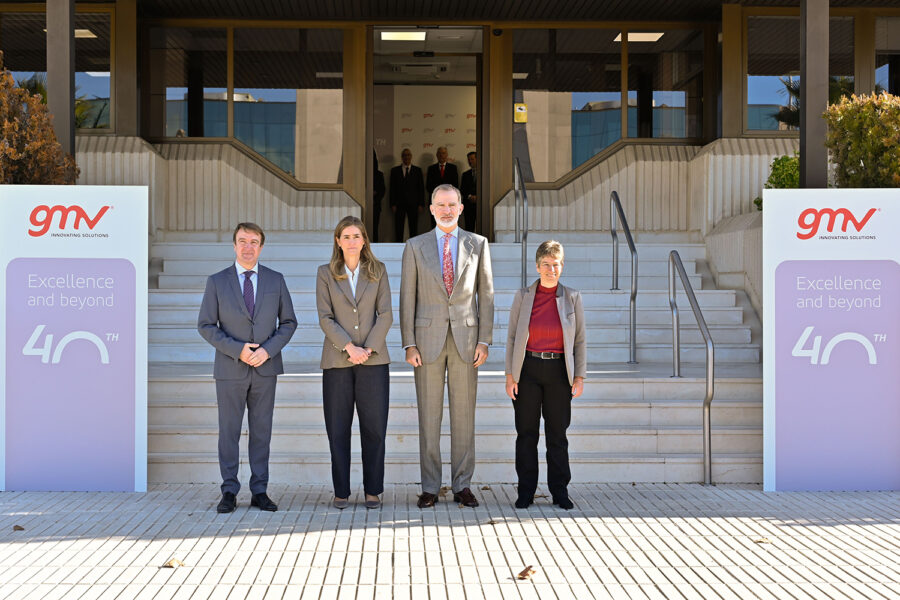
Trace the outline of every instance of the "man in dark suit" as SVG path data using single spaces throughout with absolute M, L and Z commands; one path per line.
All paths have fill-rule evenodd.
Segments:
M 424 211 L 425 203 L 423 174 L 420 168 L 411 164 L 412 154 L 410 149 L 404 148 L 401 154 L 402 164 L 392 168 L 390 174 L 390 204 L 395 216 L 395 236 L 397 242 L 403 242 L 404 221 L 408 221 L 411 238 L 417 235 L 417 225 L 419 213 Z
M 459 188 L 459 179 L 457 167 L 452 163 L 448 161 L 448 151 L 446 147 L 442 146 L 436 150 L 436 163 L 428 167 L 426 178 L 426 190 L 430 199 L 435 189 L 440 185 L 447 184 L 451 185 L 455 188 Z M 431 224 L 432 228 L 436 226 L 435 220 L 432 214 L 431 219 Z
M 208 278 L 198 317 L 198 331 L 215 349 L 214 376 L 216 383 L 219 434 L 218 453 L 222 480 L 222 498 L 217 507 L 219 513 L 233 512 L 236 507 L 236 495 L 241 487 L 238 478 L 239 452 L 238 446 L 245 406 L 248 412 L 251 505 L 267 511 L 276 511 L 277 507 L 267 495 L 269 452 L 277 375 L 284 373 L 281 351 L 293 335 L 297 323 L 290 295 L 282 274 L 257 264 L 265 238 L 263 230 L 254 223 L 239 223 L 234 231 L 233 238 L 236 262 Z
M 476 176 L 477 162 L 477 153 L 473 151 L 467 154 L 467 159 L 470 169 L 462 174 L 460 190 L 464 209 L 463 216 L 465 219 L 466 230 L 474 232 L 476 225 L 477 203 L 477 180 Z

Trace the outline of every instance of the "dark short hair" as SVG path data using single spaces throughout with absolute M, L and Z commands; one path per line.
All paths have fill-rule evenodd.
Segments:
M 258 234 L 260 237 L 260 246 L 263 246 L 265 242 L 265 234 L 262 228 L 257 224 L 250 222 L 241 222 L 243 223 L 238 223 L 233 232 L 233 243 L 236 243 L 236 237 L 238 232 L 243 229 L 243 230 Z
M 476 151 L 469 151 L 466 156 L 468 157 L 473 155 L 477 155 Z

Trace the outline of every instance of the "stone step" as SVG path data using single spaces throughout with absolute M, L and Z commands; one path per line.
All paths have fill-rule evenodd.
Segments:
M 638 454 L 680 454 L 703 453 L 702 427 L 595 427 L 571 426 L 567 431 L 571 451 L 602 455 L 607 452 Z M 148 453 L 216 453 L 218 437 L 217 425 L 205 426 L 180 426 L 175 427 L 149 426 Z M 284 454 L 328 451 L 329 445 L 324 424 L 292 426 L 277 424 L 272 429 L 271 452 Z M 732 454 L 762 453 L 762 430 L 758 427 L 713 427 L 711 437 L 714 451 Z M 476 451 L 498 454 L 515 448 L 516 432 L 512 422 L 503 427 L 476 425 Z M 389 422 L 386 438 L 386 454 L 419 452 L 419 425 L 396 425 Z M 441 432 L 441 452 L 450 454 L 450 428 L 445 425 Z M 353 426 L 351 437 L 351 451 L 360 452 L 359 428 Z M 241 446 L 247 446 L 247 431 L 243 430 Z M 540 455 L 545 452 L 542 436 L 538 446 Z
M 193 343 L 202 340 L 195 323 L 184 326 L 150 326 L 149 331 L 149 344 Z M 617 344 L 629 342 L 629 329 L 623 326 L 593 326 L 586 329 L 586 336 L 589 343 Z M 750 344 L 751 336 L 749 328 L 741 326 L 725 326 L 715 325 L 708 328 L 716 344 Z M 672 329 L 670 325 L 647 325 L 639 323 L 636 327 L 637 344 L 660 343 L 672 343 Z M 324 335 L 317 321 L 301 321 L 289 344 L 322 346 Z M 686 344 L 703 344 L 702 334 L 695 325 L 686 325 L 681 328 L 681 343 Z M 399 322 L 395 314 L 394 322 L 388 333 L 386 340 L 389 347 L 401 346 L 401 334 Z M 505 344 L 509 327 L 505 324 L 494 324 L 493 337 L 501 344 Z
M 163 272 L 158 275 L 158 284 L 160 289 L 204 289 L 209 274 L 170 274 Z M 562 281 L 566 285 L 582 291 L 609 291 L 610 282 L 607 278 L 590 275 L 572 275 L 566 274 Z M 668 290 L 668 277 L 663 275 L 642 275 L 638 277 L 639 296 L 644 291 Z M 315 289 L 316 272 L 312 270 L 303 275 L 286 275 L 285 279 L 289 290 Z M 521 278 L 517 275 L 493 275 L 494 289 L 515 291 L 521 287 Z M 693 289 L 701 290 L 702 279 L 701 275 L 688 275 Z M 401 281 L 399 273 L 388 277 L 391 289 L 399 289 Z M 630 282 L 620 278 L 619 289 L 630 289 Z M 528 281 L 535 279 L 529 275 Z
M 149 327 L 165 327 L 169 326 L 196 327 L 198 315 L 198 306 L 155 306 L 149 313 Z M 618 307 L 584 309 L 586 327 L 618 325 L 629 325 L 629 312 Z M 704 318 L 710 327 L 716 326 L 739 325 L 743 324 L 743 310 L 738 307 L 730 307 L 708 306 L 703 308 Z M 671 327 L 671 313 L 670 309 L 638 308 L 636 315 L 637 327 L 661 325 Z M 318 314 L 314 307 L 302 307 L 295 305 L 295 313 L 300 323 L 318 323 Z M 495 322 L 498 326 L 508 323 L 509 306 L 496 306 L 495 311 Z M 680 311 L 681 326 L 696 326 L 696 321 L 692 311 Z M 395 309 L 394 321 L 396 325 L 399 317 Z
M 219 242 L 210 241 L 198 242 L 163 242 L 151 244 L 150 257 L 162 259 L 181 259 L 186 257 L 221 260 L 227 262 L 234 261 L 234 251 L 229 235 L 226 240 Z M 267 236 L 267 242 L 262 250 L 261 261 L 282 259 L 292 260 L 300 256 L 312 258 L 322 265 L 330 259 L 333 245 L 329 242 L 280 242 Z M 683 261 L 706 260 L 706 248 L 704 243 L 659 242 L 637 242 L 636 247 L 640 262 L 656 260 L 667 261 L 671 250 L 677 250 Z M 568 263 L 583 259 L 612 260 L 612 243 L 608 241 L 564 244 L 565 258 Z M 521 260 L 521 245 L 516 243 L 490 243 L 491 260 Z M 373 244 L 373 252 L 381 261 L 400 260 L 405 245 L 394 243 Z M 618 248 L 621 268 L 631 261 L 629 250 L 622 237 Z M 526 255 L 532 261 L 538 247 L 543 239 L 535 241 L 530 239 Z
M 572 421 L 583 427 L 702 427 L 702 401 L 699 397 L 689 401 L 646 401 L 582 400 L 583 397 L 573 400 Z M 214 386 L 210 386 L 198 391 L 198 399 L 172 399 L 155 392 L 150 400 L 148 419 L 150 426 L 174 428 L 214 425 L 217 421 L 217 409 Z M 274 414 L 274 422 L 280 426 L 296 426 L 315 425 L 324 427 L 321 395 L 321 383 L 317 382 L 318 397 L 308 401 L 284 398 L 284 393 L 279 391 Z M 711 420 L 718 427 L 759 427 L 762 422 L 762 404 L 760 400 L 750 401 L 731 400 L 724 397 L 715 399 L 711 407 Z M 480 386 L 475 418 L 480 425 L 491 427 L 512 427 L 514 419 L 512 400 L 490 400 L 483 398 L 486 386 Z M 414 393 L 412 384 L 402 387 L 392 386 L 389 419 L 390 426 L 418 426 L 417 403 L 407 394 Z M 445 405 L 443 423 L 449 423 L 449 408 Z M 208 396 L 200 396 L 204 391 Z
M 200 287 L 173 289 L 159 289 L 149 290 L 149 306 L 151 311 L 158 307 L 199 307 L 202 299 L 206 279 Z M 581 292 L 585 310 L 614 307 L 628 309 L 631 293 L 626 290 L 615 291 L 605 290 L 585 290 Z M 704 289 L 695 289 L 696 296 L 702 310 L 708 307 L 735 307 L 736 292 L 732 290 Z M 640 290 L 636 299 L 636 308 L 668 308 L 668 292 L 661 290 Z M 307 281 L 305 286 L 290 290 L 295 308 L 307 307 L 311 309 L 316 306 L 315 297 L 314 282 Z M 494 296 L 495 308 L 510 308 L 516 289 L 497 289 Z M 675 298 L 681 313 L 686 317 L 691 311 L 687 298 L 679 288 Z M 397 288 L 392 288 L 392 307 L 399 308 L 399 292 Z
M 233 263 L 226 256 L 225 260 L 197 258 L 165 258 L 162 263 L 162 273 L 169 275 L 208 275 L 218 271 Z M 319 266 L 329 261 L 327 256 L 320 259 L 307 258 L 275 259 L 261 261 L 268 267 L 280 272 L 286 276 L 315 276 Z M 566 260 L 564 276 L 605 276 L 607 285 L 611 285 L 612 261 L 592 258 Z M 492 271 L 494 276 L 521 276 L 521 261 L 492 258 Z M 668 276 L 668 262 L 663 260 L 639 262 L 639 275 Z M 619 272 L 619 286 L 630 285 L 631 261 L 620 261 Z M 401 261 L 399 257 L 395 259 L 383 260 L 390 275 L 400 274 Z M 686 272 L 690 275 L 696 274 L 696 262 L 691 260 L 684 262 Z M 537 272 L 528 264 L 527 276 L 537 278 Z
M 665 482 L 670 483 L 695 483 L 703 481 L 703 458 L 701 454 L 658 455 L 618 454 L 598 455 L 571 451 L 569 457 L 573 481 L 584 483 L 608 482 L 633 483 Z M 187 454 L 151 453 L 148 460 L 148 478 L 150 483 L 208 483 L 213 486 L 221 482 L 216 452 Z M 301 455 L 274 453 L 270 456 L 270 481 L 288 483 L 331 484 L 331 466 L 328 451 Z M 758 483 L 762 481 L 762 454 L 728 455 L 714 451 L 712 457 L 712 479 L 714 483 Z M 510 450 L 499 454 L 477 453 L 473 484 L 475 494 L 481 497 L 477 488 L 480 482 L 499 483 L 515 483 L 518 479 L 514 469 L 514 453 Z M 420 483 L 419 454 L 415 453 L 387 455 L 385 463 L 385 482 L 390 483 Z M 351 456 L 351 485 L 358 485 L 361 481 L 361 460 L 357 453 Z M 239 479 L 245 482 L 249 480 L 249 468 L 244 454 L 239 469 Z M 449 456 L 444 455 L 443 482 L 448 485 L 450 480 Z M 451 501 L 450 495 L 440 498 L 439 502 Z M 541 478 L 545 478 L 546 468 L 541 466 Z
M 148 349 L 148 361 L 153 362 L 187 362 L 212 363 L 215 351 L 198 335 L 196 342 L 179 344 L 157 343 L 150 345 Z M 715 349 L 717 362 L 732 363 L 758 363 L 760 359 L 760 350 L 758 344 L 717 344 Z M 629 348 L 627 343 L 608 343 L 594 342 L 589 339 L 587 343 L 588 353 L 592 360 L 603 362 L 626 362 L 629 357 Z M 321 344 L 303 344 L 289 343 L 282 351 L 283 360 L 290 362 L 318 364 L 321 357 Z M 636 350 L 638 362 L 663 362 L 672 357 L 672 345 L 670 340 L 668 343 L 650 343 L 638 344 Z M 696 363 L 705 361 L 705 345 L 681 342 L 681 359 L 686 362 Z M 502 368 L 505 360 L 505 344 L 491 346 L 487 368 Z M 395 362 L 402 362 L 403 350 L 399 345 L 388 345 L 388 351 Z

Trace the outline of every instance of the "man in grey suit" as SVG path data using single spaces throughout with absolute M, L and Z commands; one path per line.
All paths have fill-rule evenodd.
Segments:
M 238 478 L 239 452 L 238 446 L 245 406 L 248 414 L 251 505 L 267 511 L 276 511 L 277 507 L 267 495 L 269 452 L 277 375 L 284 373 L 281 351 L 293 335 L 297 323 L 290 295 L 282 274 L 257 264 L 266 235 L 257 224 L 240 222 L 234 230 L 233 237 L 236 262 L 208 278 L 198 317 L 198 331 L 215 349 L 214 376 L 216 383 L 219 434 L 218 453 L 222 480 L 222 498 L 216 509 L 220 513 L 234 512 L 236 506 L 236 495 L 241 487 Z
M 422 491 L 417 504 L 421 508 L 434 507 L 442 480 L 440 446 L 440 437 L 445 381 L 449 387 L 452 487 L 455 502 L 472 507 L 479 504 L 469 487 L 474 469 L 474 419 L 478 368 L 486 361 L 492 337 L 493 313 L 493 284 L 488 242 L 485 237 L 460 229 L 457 224 L 463 208 L 459 191 L 453 185 L 443 184 L 434 189 L 430 210 L 436 221 L 436 229 L 408 240 L 403 253 L 400 298 L 400 316 L 402 343 L 406 351 L 406 361 L 413 366 L 418 405 Z

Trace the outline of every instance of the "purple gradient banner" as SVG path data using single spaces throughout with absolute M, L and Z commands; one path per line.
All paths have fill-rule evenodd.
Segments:
M 900 264 L 891 260 L 789 260 L 780 263 L 775 271 L 775 324 L 776 398 L 777 490 L 784 491 L 841 490 L 900 490 L 900 378 L 897 373 L 900 359 Z
M 18 258 L 9 263 L 6 274 L 6 402 L 5 441 L 7 490 L 53 490 L 133 491 L 135 487 L 135 387 L 136 271 L 130 260 L 110 258 Z

